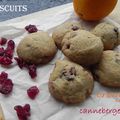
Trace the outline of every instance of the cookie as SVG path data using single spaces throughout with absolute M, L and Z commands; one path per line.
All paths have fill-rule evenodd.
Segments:
M 79 64 L 87 66 L 90 65 L 97 63 L 99 61 L 103 51 L 103 44 L 100 38 L 87 31 L 83 30 L 77 30 L 79 31 L 75 31 L 67 33 L 62 42 L 62 51 L 64 54 L 66 56 L 71 60 Z
M 96 67 L 95 70 L 95 74 L 97 77 L 99 82 L 104 85 L 106 86 L 113 87 L 120 87 L 120 52 L 109 50 L 108 51 L 104 51 L 101 59 L 99 63 Z
M 41 31 L 39 32 L 38 32 L 30 34 L 23 39 L 19 44 L 17 48 L 17 52 L 18 56 L 26 62 L 28 63 L 37 64 L 44 64 L 49 62 L 55 55 L 57 51 L 57 49 L 55 45 L 54 40 L 53 41 L 52 37 L 49 36 L 48 33 Z
M 92 92 L 94 84 L 93 78 L 90 72 L 89 72 L 81 66 L 75 63 L 65 60 L 58 60 L 56 63 L 55 67 L 53 71 L 50 76 L 49 83 L 49 90 L 51 94 L 54 98 L 67 104 L 74 104 L 84 102 L 86 98 L 90 96 Z
M 73 21 L 70 21 L 66 22 L 56 27 L 56 28 L 53 32 L 52 36 L 55 42 L 55 43 L 60 50 L 61 48 L 61 43 L 66 33 L 67 33 L 71 31 L 75 31 L 81 29 L 82 29 L 82 28 L 79 22 Z
M 107 50 L 111 50 L 115 48 L 119 43 L 120 39 L 120 34 L 118 28 L 116 26 L 106 23 L 101 23 L 97 25 L 92 31 L 93 34 L 99 37 L 101 37 L 101 39 L 104 45 L 104 49 Z
M 0 106 L 0 120 L 5 120 L 3 113 L 3 111 L 1 105 Z

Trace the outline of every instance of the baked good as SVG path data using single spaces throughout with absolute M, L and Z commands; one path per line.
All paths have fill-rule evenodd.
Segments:
M 39 32 L 38 32 L 30 34 L 23 39 L 19 44 L 17 48 L 17 52 L 18 56 L 26 62 L 28 63 L 37 64 L 44 64 L 48 62 L 53 58 L 57 51 L 57 49 L 55 45 L 54 41 L 48 34 L 48 33 L 41 31 Z
M 49 83 L 49 90 L 52 96 L 58 100 L 68 104 L 72 104 L 79 103 L 83 102 L 87 97 L 91 95 L 93 89 L 94 83 L 93 78 L 90 72 L 85 69 L 81 66 L 75 63 L 65 60 L 58 60 L 56 63 L 55 67 L 53 71 L 50 76 Z
M 111 24 L 105 23 L 101 23 L 97 25 L 92 31 L 93 34 L 99 37 L 101 37 L 101 39 L 104 45 L 104 49 L 107 50 L 111 50 L 115 48 L 119 43 L 120 39 L 120 35 L 119 31 L 117 27 Z
M 56 27 L 56 28 L 53 32 L 52 36 L 55 42 L 55 43 L 60 50 L 61 48 L 61 43 L 66 33 L 70 32 L 71 31 L 75 31 L 81 29 L 82 29 L 82 28 L 79 22 L 75 21 L 68 21 L 64 23 Z
M 5 120 L 3 113 L 3 111 L 1 105 L 0 106 L 0 120 Z
M 95 70 L 95 74 L 97 77 L 99 82 L 104 85 L 106 86 L 113 87 L 120 87 L 120 52 L 109 50 L 108 51 L 104 51 L 101 59 L 99 63 L 96 67 Z
M 94 64 L 98 62 L 102 54 L 103 50 L 103 44 L 100 38 L 87 31 L 83 30 L 77 30 L 79 31 L 75 31 L 67 33 L 62 42 L 62 51 L 64 54 L 66 56 L 71 60 L 79 64 L 84 65 L 90 65 Z

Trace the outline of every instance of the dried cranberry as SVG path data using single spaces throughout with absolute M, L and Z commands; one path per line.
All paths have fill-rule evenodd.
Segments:
M 73 26 L 72 29 L 74 31 L 78 30 L 80 28 L 76 26 Z
M 15 44 L 13 40 L 9 40 L 7 44 L 7 48 L 6 49 L 2 48 L 4 47 L 0 48 L 0 64 L 7 66 L 11 64 L 12 64 L 13 52 L 14 52 Z M 2 45 L 4 43 L 5 45 L 5 41 L 3 43 L 2 41 Z M 4 38 L 3 39 L 4 41 Z M 7 42 L 7 41 L 6 40 L 6 42 Z
M 20 69 L 22 69 L 24 67 L 28 69 L 29 71 L 29 75 L 32 76 L 30 77 L 34 79 L 37 75 L 36 71 L 37 73 L 36 69 L 38 68 L 33 64 L 31 65 L 27 63 L 22 59 L 17 57 L 13 58 L 15 59 Z
M 1 80 L 6 80 L 8 78 L 8 74 L 5 72 L 1 72 L 0 76 L 0 80 L 3 79 Z
M 0 56 L 3 56 L 5 52 L 4 48 L 2 48 L 4 47 L 0 48 Z
M 8 57 L 12 59 L 13 57 L 14 50 L 10 49 L 6 49 L 5 52 L 5 56 Z
M 30 116 L 30 106 L 31 105 L 27 104 L 23 107 L 27 116 Z
M 73 81 L 76 75 L 76 71 L 75 67 L 73 67 L 69 68 L 70 69 L 64 68 L 61 72 L 61 73 L 60 77 L 64 77 L 65 79 L 69 81 Z
M 26 66 L 25 63 L 21 58 L 16 57 L 13 59 L 15 59 L 18 65 L 21 69 Z
M 25 112 L 22 106 L 18 105 L 19 106 L 15 106 L 14 109 L 16 110 L 18 118 L 20 119 L 18 120 L 27 120 L 27 115 L 26 117 Z
M 28 66 L 29 74 L 31 77 L 31 78 L 35 78 L 37 75 L 36 71 L 36 67 L 33 63 L 33 65 L 30 65 Z
M 13 40 L 9 40 L 7 44 L 7 49 L 10 50 L 8 49 L 14 50 L 15 46 L 15 44 Z
M 39 92 L 39 88 L 38 90 L 37 86 L 32 86 L 34 87 L 30 87 L 27 91 L 28 96 L 32 99 L 36 99 L 35 98 Z
M 25 27 L 26 31 L 30 32 L 28 33 L 33 33 L 38 31 L 37 27 L 34 25 L 29 25 Z
M 28 120 L 28 118 L 31 114 L 30 113 L 30 106 L 31 105 L 27 104 L 26 105 L 22 107 L 23 106 L 18 105 L 13 108 L 16 110 L 18 118 L 20 119 L 18 120 Z
M 1 38 L 0 41 L 0 45 L 5 45 L 7 41 L 7 39 L 5 38 Z
M 0 75 L 0 84 L 1 86 L 5 79 L 6 81 L 8 77 L 8 74 L 4 72 L 3 71 Z
M 0 93 L 7 95 L 11 93 L 13 88 L 13 84 L 11 80 L 9 79 L 5 80 L 4 79 L 1 83 L 0 81 Z
M 12 64 L 12 60 L 8 57 L 1 57 L 0 59 L 0 63 L 3 65 L 7 66 L 11 64 Z
M 1 63 L 1 62 L 3 58 L 3 56 L 0 56 L 0 65 Z

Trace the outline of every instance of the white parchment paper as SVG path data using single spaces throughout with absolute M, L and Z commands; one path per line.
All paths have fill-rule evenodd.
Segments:
M 52 98 L 48 90 L 48 82 L 50 74 L 54 68 L 54 64 L 57 59 L 62 59 L 63 57 L 62 53 L 59 50 L 56 56 L 53 61 L 46 65 L 38 67 L 37 76 L 38 74 L 37 79 L 33 80 L 29 77 L 28 72 L 24 69 L 22 70 L 17 66 L 15 60 L 14 63 L 8 68 L 0 67 L 0 72 L 3 71 L 7 72 L 9 74 L 9 78 L 13 80 L 14 86 L 13 91 L 11 95 L 7 97 L 1 94 L 0 95 L 0 103 L 2 106 L 5 116 L 6 120 L 16 120 L 18 119 L 15 111 L 14 108 L 15 105 L 23 105 L 27 103 L 31 105 L 31 115 L 30 120 L 120 120 L 120 113 L 116 115 L 110 114 L 82 114 L 80 113 L 80 109 L 84 108 L 93 109 L 106 108 L 110 109 L 114 108 L 115 109 L 119 109 L 120 107 L 120 102 L 116 102 L 115 99 L 117 98 L 99 98 L 98 99 L 97 94 L 101 92 L 110 92 L 119 93 L 120 89 L 112 89 L 104 87 L 102 87 L 99 83 L 95 82 L 95 86 L 93 92 L 93 93 L 90 98 L 87 99 L 84 103 L 72 106 L 69 106 L 59 102 Z M 28 34 L 24 29 L 25 26 L 29 24 L 36 24 L 39 30 L 43 30 L 49 32 L 49 34 L 51 34 L 55 27 L 60 24 L 66 21 L 71 20 L 79 20 L 81 23 L 85 28 L 85 29 L 89 30 L 98 23 L 83 22 L 82 20 L 81 20 L 74 14 L 72 5 L 71 3 L 66 5 L 65 5 L 39 12 L 29 15 L 0 23 L 0 36 L 5 37 L 9 39 L 13 39 L 15 41 L 16 45 L 17 46 L 21 39 Z M 118 2 L 118 4 L 112 14 L 108 17 L 103 20 L 104 21 L 109 22 L 119 27 L 120 27 L 120 2 Z M 37 85 L 40 89 L 40 93 L 35 100 L 30 100 L 27 95 L 26 90 L 33 85 Z M 16 52 L 14 56 L 17 56 Z

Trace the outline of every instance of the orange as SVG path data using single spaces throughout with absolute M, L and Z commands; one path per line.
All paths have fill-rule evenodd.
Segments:
M 75 11 L 80 17 L 81 18 L 85 20 L 90 20 L 92 21 L 99 20 L 105 17 L 110 13 L 111 13 L 115 6 L 117 2 L 117 0 L 73 0 L 74 9 Z

